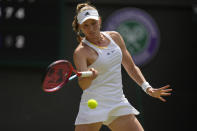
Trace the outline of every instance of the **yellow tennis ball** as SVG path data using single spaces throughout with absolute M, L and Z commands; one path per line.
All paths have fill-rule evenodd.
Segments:
M 88 102 L 88 107 L 91 109 L 95 109 L 96 108 L 98 104 L 96 100 L 92 99 L 89 99 Z

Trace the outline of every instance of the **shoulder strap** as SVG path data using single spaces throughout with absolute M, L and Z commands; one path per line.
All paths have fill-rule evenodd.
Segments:
M 113 43 L 115 43 L 115 42 L 111 37 L 110 35 L 105 32 L 101 32 Z
M 87 40 L 85 38 L 81 41 L 84 43 L 95 50 L 96 52 L 100 53 L 100 49 L 93 45 Z

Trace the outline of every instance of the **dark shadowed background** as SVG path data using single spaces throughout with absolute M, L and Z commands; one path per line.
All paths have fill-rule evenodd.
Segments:
M 55 93 L 44 93 L 41 89 L 41 79 L 47 65 L 55 60 L 62 59 L 66 59 L 72 62 L 72 53 L 77 45 L 76 36 L 72 29 L 71 25 L 75 14 L 75 8 L 78 3 L 84 1 L 70 0 L 4 0 L 0 0 L 0 95 L 1 104 L 0 109 L 0 130 L 5 131 L 21 130 L 22 131 L 46 131 L 70 131 L 74 130 L 74 122 L 78 111 L 78 107 L 80 100 L 81 90 L 78 86 L 76 80 L 71 82 L 68 86 Z M 196 70 L 196 51 L 197 37 L 196 33 L 197 27 L 197 2 L 186 0 L 95 0 L 91 1 L 97 8 L 101 16 L 104 25 L 106 19 L 116 10 L 127 7 L 134 7 L 142 9 L 151 15 L 157 24 L 160 31 L 160 45 L 157 54 L 150 62 L 145 65 L 140 67 L 145 77 L 153 87 L 158 88 L 165 85 L 170 84 L 173 89 L 173 93 L 171 97 L 167 97 L 167 102 L 164 103 L 145 94 L 129 77 L 123 68 L 122 68 L 124 91 L 126 96 L 129 100 L 141 113 L 138 118 L 146 131 L 196 131 L 194 118 L 196 110 L 193 108 L 196 104 L 195 98 L 196 90 L 195 78 Z M 103 126 L 101 131 L 108 131 L 107 127 Z

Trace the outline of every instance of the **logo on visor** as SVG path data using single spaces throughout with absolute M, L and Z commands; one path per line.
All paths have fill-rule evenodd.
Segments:
M 86 16 L 90 15 L 90 13 L 88 12 L 86 12 L 85 15 Z

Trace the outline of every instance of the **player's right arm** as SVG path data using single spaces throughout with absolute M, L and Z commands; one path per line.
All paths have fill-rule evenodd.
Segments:
M 91 84 L 92 80 L 96 78 L 97 74 L 97 71 L 92 68 L 90 69 L 89 70 L 87 64 L 88 54 L 88 49 L 84 46 L 81 44 L 75 49 L 73 56 L 74 63 L 77 70 L 78 71 L 88 71 L 88 70 L 92 71 L 93 73 L 94 74 L 90 77 L 80 77 L 79 76 L 78 81 L 80 88 L 82 88 L 82 90 L 84 90 L 88 88 Z

